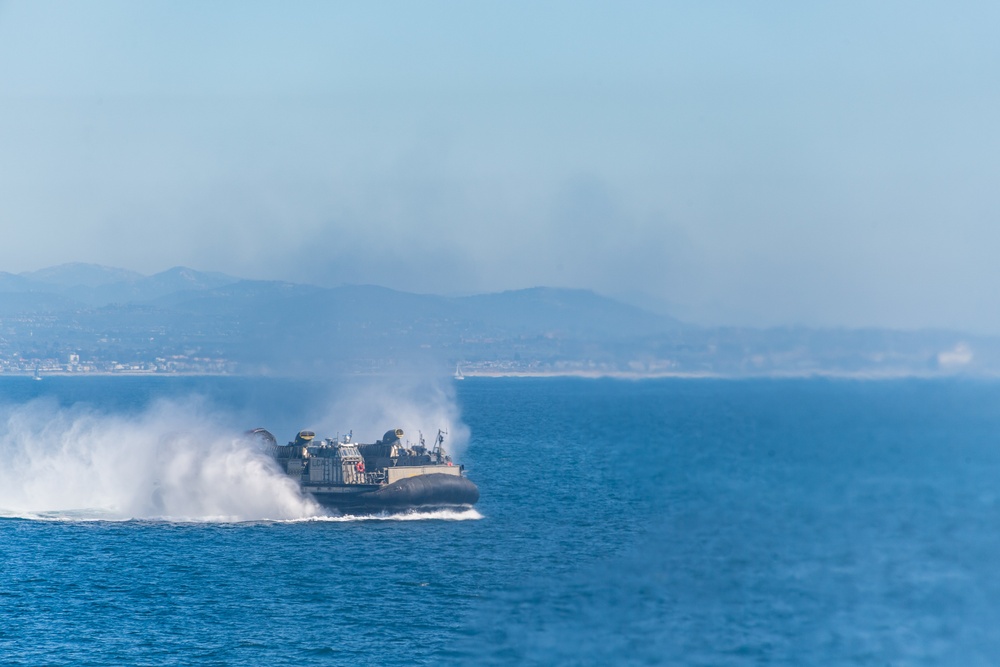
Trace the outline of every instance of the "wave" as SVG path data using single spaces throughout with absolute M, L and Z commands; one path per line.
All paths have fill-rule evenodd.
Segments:
M 485 518 L 476 509 L 471 508 L 463 510 L 441 510 L 421 511 L 417 510 L 399 513 L 384 513 L 369 515 L 327 515 L 288 520 L 284 522 L 345 522 L 368 521 L 424 521 L 428 520 L 457 521 L 479 520 Z
M 269 519 L 265 518 L 249 519 L 237 516 L 165 517 L 124 517 L 115 512 L 100 508 L 37 512 L 13 511 L 0 508 L 0 519 L 15 519 L 46 522 L 71 523 L 89 523 L 93 522 L 159 524 L 250 524 L 254 525 L 269 524 L 320 523 L 326 522 L 333 523 L 379 521 L 461 521 L 480 520 L 485 517 L 475 509 L 457 510 L 413 511 L 393 514 L 389 513 L 370 515 L 329 515 L 319 514 L 312 516 L 290 519 Z

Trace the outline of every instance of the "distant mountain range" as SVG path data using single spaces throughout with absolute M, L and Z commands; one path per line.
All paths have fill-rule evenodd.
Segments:
M 414 294 L 371 285 L 351 285 L 329 288 L 279 281 L 260 281 L 178 267 L 149 276 L 122 269 L 77 263 L 17 274 L 0 272 L 0 370 L 17 372 L 32 368 L 166 371 L 270 373 L 378 372 L 413 364 L 463 368 L 466 374 L 550 373 L 607 374 L 640 376 L 682 374 L 734 376 L 815 374 L 884 376 L 1000 373 L 1000 341 L 952 332 L 901 332 L 881 330 L 698 328 L 585 290 L 542 287 L 461 297 Z
M 318 324 L 382 322 L 404 327 L 423 319 L 433 318 L 529 335 L 541 331 L 617 337 L 654 333 L 677 328 L 680 324 L 672 318 L 656 315 L 586 290 L 549 288 L 544 287 L 465 297 L 448 297 L 407 293 L 370 285 L 347 285 L 332 289 L 280 281 L 247 280 L 215 272 L 203 272 L 179 266 L 147 277 L 133 271 L 81 263 L 72 263 L 16 275 L 0 272 L 0 309 L 9 313 L 47 313 L 86 309 L 144 305 L 196 316 L 216 316 L 223 313 L 251 319 L 265 313 L 269 321 L 284 322 L 312 320 Z
M 164 296 L 186 291 L 203 291 L 239 282 L 242 280 L 220 273 L 195 271 L 184 267 L 177 267 L 149 276 L 128 270 L 83 263 L 69 263 L 36 271 L 17 274 L 0 272 L 0 292 L 7 294 L 14 293 L 29 293 L 62 297 L 48 303 L 64 305 L 73 302 L 88 306 L 103 306 L 113 304 L 148 302 Z

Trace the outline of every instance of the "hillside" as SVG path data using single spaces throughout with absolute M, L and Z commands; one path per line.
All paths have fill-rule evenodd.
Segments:
M 680 374 L 731 376 L 820 374 L 877 376 L 1000 373 L 1000 341 L 943 331 L 923 331 L 708 328 L 692 327 L 586 290 L 544 287 L 459 297 L 407 293 L 373 285 L 345 285 L 332 288 L 278 281 L 257 281 L 178 267 L 150 276 L 97 265 L 73 264 L 22 274 L 0 273 L 0 372 L 27 372 L 37 368 L 65 371 L 224 372 L 288 374 L 327 372 L 378 372 L 411 365 L 449 370 L 460 364 L 467 374 L 545 373 L 626 374 L 638 376 Z

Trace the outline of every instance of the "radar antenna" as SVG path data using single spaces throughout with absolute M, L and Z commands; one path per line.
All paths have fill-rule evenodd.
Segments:
M 436 456 L 439 462 L 445 455 L 443 448 L 444 436 L 448 434 L 447 430 L 438 429 L 432 454 Z

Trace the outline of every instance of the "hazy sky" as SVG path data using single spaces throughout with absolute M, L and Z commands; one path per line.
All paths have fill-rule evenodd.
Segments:
M 1000 333 L 1000 10 L 996 3 L 846 2 L 574 2 L 268 2 L 0 2 L 0 270 L 18 272 L 70 261 L 94 262 L 152 273 L 174 266 L 333 285 L 348 282 L 451 294 L 546 285 L 581 287 L 660 304 L 683 319 L 704 323 L 943 327 Z

